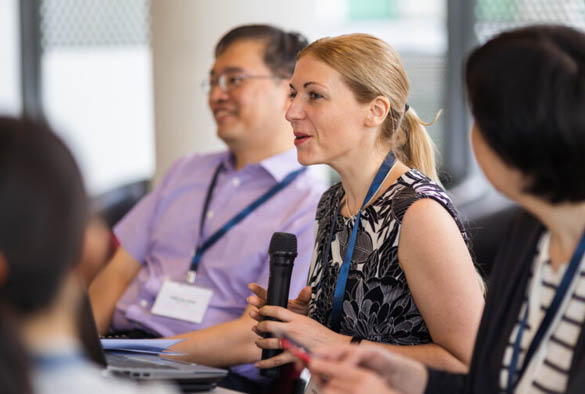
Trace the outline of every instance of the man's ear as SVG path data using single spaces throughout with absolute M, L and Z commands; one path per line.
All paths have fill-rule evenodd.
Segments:
M 369 103 L 367 116 L 365 121 L 365 125 L 369 127 L 375 127 L 379 126 L 383 123 L 387 116 L 390 109 L 390 102 L 388 98 L 384 96 L 378 96 Z
M 6 283 L 8 274 L 8 267 L 7 260 L 1 250 L 0 252 L 0 287 L 1 287 Z

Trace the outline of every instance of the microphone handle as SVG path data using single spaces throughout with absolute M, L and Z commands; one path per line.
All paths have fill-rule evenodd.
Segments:
M 267 291 L 267 300 L 266 305 L 272 305 L 286 308 L 288 305 L 288 299 L 290 287 L 290 282 L 293 265 L 293 261 L 295 254 L 289 257 L 289 253 L 275 253 L 271 255 L 269 284 Z M 278 367 L 260 370 L 261 376 L 274 377 L 279 377 L 280 367 Z M 281 349 L 262 349 L 262 360 L 273 357 L 283 352 Z M 268 333 L 263 335 L 264 338 L 270 338 L 274 336 Z M 267 316 L 264 320 L 279 320 Z

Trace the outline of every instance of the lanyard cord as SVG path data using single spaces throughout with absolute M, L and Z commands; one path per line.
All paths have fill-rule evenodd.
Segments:
M 395 158 L 392 152 L 389 152 L 376 174 L 370 186 L 355 220 L 351 235 L 342 264 L 340 268 L 335 290 L 331 315 L 331 319 L 332 329 L 337 332 L 340 330 L 341 315 L 346 285 L 348 279 L 349 269 L 351 265 L 351 260 L 355 246 L 360 220 L 362 210 L 371 199 L 380 187 L 394 164 Z M 335 223 L 340 210 L 340 206 L 335 212 L 331 226 L 329 240 L 324 257 L 323 264 L 327 264 L 335 227 Z
M 69 368 L 73 365 L 78 364 L 76 365 L 82 364 L 87 362 L 84 354 L 80 351 L 76 351 L 71 353 L 55 354 L 33 354 L 31 357 L 33 363 L 37 368 L 46 369 Z
M 192 258 L 189 271 L 187 275 L 187 283 L 193 283 L 195 279 L 195 274 L 202 256 L 208 249 L 212 246 L 226 233 L 250 214 L 280 191 L 287 187 L 291 183 L 302 173 L 307 169 L 301 168 L 290 173 L 280 182 L 275 185 L 265 193 L 258 198 L 243 209 L 237 214 L 229 220 L 219 229 L 206 240 L 201 243 L 201 235 L 214 188 L 215 188 L 219 172 L 223 169 L 223 164 L 220 164 L 215 172 L 209 187 L 207 193 L 204 203 L 200 224 L 200 241 Z
M 585 232 L 584 232 L 564 274 L 560 284 L 555 293 L 555 295 L 533 339 L 530 344 L 520 369 L 516 376 L 518 361 L 521 345 L 522 338 L 526 325 L 528 317 L 530 299 L 528 294 L 525 311 L 519 326 L 514 345 L 511 361 L 508 370 L 508 376 L 507 393 L 512 394 L 521 379 L 555 317 L 575 275 L 585 252 Z

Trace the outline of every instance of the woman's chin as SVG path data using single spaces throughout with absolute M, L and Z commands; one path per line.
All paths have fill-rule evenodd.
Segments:
M 297 160 L 301 165 L 306 166 L 314 164 L 318 164 L 317 163 L 301 151 L 297 150 Z

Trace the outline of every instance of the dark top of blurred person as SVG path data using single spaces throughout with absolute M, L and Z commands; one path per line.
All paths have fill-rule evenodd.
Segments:
M 87 200 L 80 172 L 70 152 L 61 140 L 46 126 L 32 121 L 0 117 L 0 303 L 2 307 L 0 339 L 1 352 L 0 385 L 3 393 L 60 393 L 64 392 L 119 393 L 137 392 L 137 386 L 132 383 L 104 377 L 100 367 L 94 365 L 85 357 L 79 337 L 79 311 L 84 290 L 79 265 L 94 258 L 83 253 L 90 250 L 85 246 L 93 230 L 88 230 Z M 140 388 L 151 393 L 172 393 L 165 387 L 157 385 Z M 101 248 L 94 246 L 90 249 L 102 256 Z M 8 342 L 11 349 L 5 349 Z

